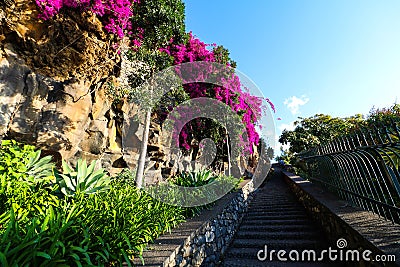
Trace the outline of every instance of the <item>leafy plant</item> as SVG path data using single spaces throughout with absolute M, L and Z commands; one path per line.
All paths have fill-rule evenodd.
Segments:
M 206 185 L 211 183 L 215 181 L 218 182 L 218 190 L 214 191 L 209 188 L 209 190 L 193 191 L 185 191 L 185 197 L 188 199 L 195 199 L 201 202 L 205 202 L 209 199 L 215 199 L 215 194 L 219 195 L 223 192 L 229 191 L 229 189 L 235 190 L 239 184 L 243 179 L 237 179 L 232 176 L 218 175 L 220 176 L 214 175 L 212 171 L 207 169 L 191 172 L 184 172 L 170 180 L 170 184 L 182 186 L 187 187 L 198 187 Z M 207 209 L 213 206 L 213 202 L 205 205 L 189 207 L 184 207 L 184 215 L 188 218 L 193 217 L 199 214 L 202 210 Z M 172 190 L 167 193 L 165 197 L 172 199 L 175 197 L 182 197 L 182 190 Z M 162 190 L 158 193 L 162 194 Z
M 57 171 L 55 173 L 57 181 L 60 186 L 60 189 L 63 194 L 67 196 L 72 196 L 83 193 L 88 194 L 97 192 L 102 191 L 107 189 L 110 182 L 109 176 L 107 176 L 102 168 L 97 170 L 93 169 L 95 168 L 96 161 L 93 161 L 88 167 L 86 164 L 86 160 L 79 159 L 74 170 L 64 161 L 62 162 L 63 172 L 62 174 Z
M 330 142 L 335 138 L 351 132 L 365 124 L 365 121 L 360 113 L 347 118 L 343 118 L 333 117 L 329 115 L 321 114 L 317 114 L 308 118 L 301 118 L 300 116 L 298 121 L 294 122 L 295 129 L 291 131 L 284 129 L 278 141 L 283 145 L 290 144 L 289 152 L 294 153 L 298 153 L 324 143 Z
M 55 165 L 52 161 L 52 156 L 47 156 L 40 159 L 41 151 L 39 150 L 34 152 L 26 165 L 26 172 L 27 176 L 24 180 L 32 184 L 40 182 L 55 182 L 55 179 L 53 170 L 55 169 Z
M 57 205 L 57 197 L 51 194 L 55 188 L 51 183 L 54 179 L 53 170 L 56 166 L 51 161 L 51 155 L 40 159 L 41 151 L 35 151 L 34 146 L 21 144 L 13 140 L 3 140 L 0 150 L 0 214 L 10 209 L 12 204 L 18 205 L 29 212 L 34 212 L 42 204 L 47 207 L 50 205 Z
M 80 223 L 79 216 L 84 210 L 77 204 L 64 203 L 56 208 L 50 207 L 34 217 L 29 217 L 27 213 L 14 205 L 7 213 L 3 213 L 0 217 L 0 225 L 6 226 L 0 229 L 2 236 L 0 239 L 0 262 L 2 266 L 26 266 L 30 265 L 37 266 L 71 266 L 71 262 L 76 266 L 82 266 L 83 263 L 87 266 L 93 266 L 90 249 L 91 245 L 90 235 L 84 225 Z
M 173 179 L 172 183 L 180 186 L 191 187 L 196 187 L 205 185 L 214 181 L 217 177 L 218 176 L 213 175 L 212 171 L 208 170 L 200 170 L 202 171 L 190 172 L 183 172 L 177 176 Z
M 23 179 L 23 176 L 26 176 L 26 172 L 27 170 L 26 166 L 31 158 L 35 156 L 34 147 L 29 145 L 24 145 L 13 140 L 2 140 L 1 144 L 0 155 L 0 175 L 4 174 L 9 180 L 14 179 Z
M 177 225 L 184 221 L 183 210 L 182 208 L 169 205 L 156 200 L 127 181 L 114 179 L 110 186 L 109 190 L 96 194 L 92 194 L 85 197 L 82 195 L 76 197 L 76 199 L 83 199 L 82 204 L 85 211 L 82 216 L 93 240 L 99 240 L 100 242 L 94 250 L 99 251 L 106 247 L 109 254 L 101 253 L 103 260 L 122 262 L 129 262 L 134 257 L 140 257 L 144 248 L 153 240 L 163 233 L 170 230 Z

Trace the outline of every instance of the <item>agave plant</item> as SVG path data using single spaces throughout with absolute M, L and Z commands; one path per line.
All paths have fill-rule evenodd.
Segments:
M 205 185 L 210 183 L 214 181 L 217 177 L 209 170 L 200 170 L 202 171 L 192 172 L 184 172 L 179 175 L 174 179 L 173 183 L 180 186 L 191 187 L 196 187 Z
M 55 182 L 55 178 L 53 172 L 55 165 L 52 161 L 52 157 L 51 156 L 47 156 L 42 158 L 40 158 L 41 153 L 40 149 L 33 154 L 29 161 L 26 165 L 26 170 L 25 172 L 27 176 L 23 178 L 25 181 L 32 184 L 39 182 L 47 182 L 52 181 L 50 182 Z
M 97 161 L 93 161 L 88 167 L 86 164 L 86 160 L 79 159 L 74 170 L 64 161 L 62 161 L 63 173 L 55 172 L 57 181 L 60 187 L 62 193 L 67 196 L 73 196 L 77 194 L 83 193 L 88 194 L 106 190 L 110 182 L 110 177 L 104 173 L 104 169 L 101 168 L 97 170 L 94 170 Z

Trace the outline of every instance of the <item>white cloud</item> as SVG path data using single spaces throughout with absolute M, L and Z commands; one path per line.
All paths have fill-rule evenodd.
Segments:
M 278 128 L 280 132 L 281 132 L 286 129 L 287 130 L 291 131 L 295 129 L 294 122 L 292 122 L 288 124 L 284 124 L 284 123 L 279 125 Z
M 284 105 L 287 106 L 287 107 L 293 115 L 298 114 L 300 106 L 303 106 L 310 100 L 304 95 L 299 98 L 295 96 L 293 96 L 289 98 L 284 101 Z

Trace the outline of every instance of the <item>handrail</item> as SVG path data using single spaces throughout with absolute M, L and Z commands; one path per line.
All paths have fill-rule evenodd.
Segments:
M 308 174 L 311 180 L 318 183 L 322 186 L 335 193 L 340 197 L 350 202 L 351 204 L 376 213 L 394 223 L 400 223 L 400 132 L 398 124 L 392 121 L 392 123 L 384 125 L 377 125 L 367 129 L 363 129 L 350 135 L 341 136 L 328 143 L 312 148 L 297 155 L 306 162 L 307 166 Z

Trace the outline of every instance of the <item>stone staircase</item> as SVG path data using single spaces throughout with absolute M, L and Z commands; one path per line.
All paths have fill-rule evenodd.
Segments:
M 220 266 L 244 267 L 250 266 L 330 266 L 328 262 L 312 262 L 308 261 L 298 262 L 284 261 L 278 261 L 276 251 L 283 250 L 287 251 L 285 257 L 288 258 L 289 251 L 294 250 L 299 251 L 301 258 L 301 251 L 309 249 L 313 249 L 317 251 L 317 258 L 321 249 L 327 249 L 331 245 L 327 242 L 323 233 L 307 215 L 306 211 L 295 198 L 281 177 L 278 171 L 272 178 L 261 187 L 255 196 L 233 240 L 225 253 Z M 272 262 L 269 258 L 264 261 L 258 260 L 257 254 L 260 250 L 265 249 L 265 245 L 267 245 L 268 256 L 271 250 L 276 250 Z M 260 256 L 264 256 L 263 252 Z

